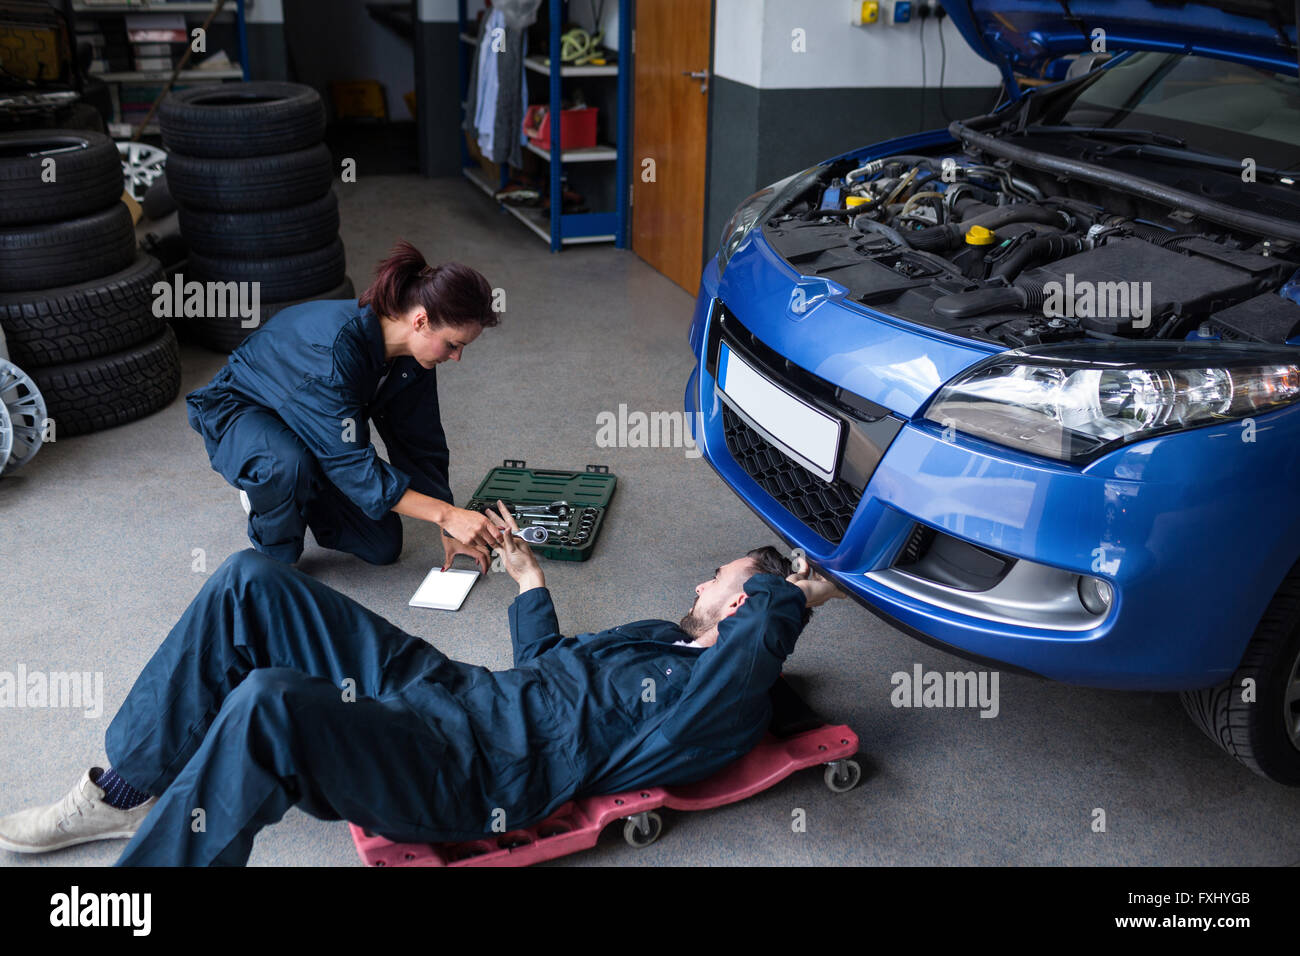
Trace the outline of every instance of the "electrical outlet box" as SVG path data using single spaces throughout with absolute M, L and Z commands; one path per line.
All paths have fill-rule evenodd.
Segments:
M 880 3 L 876 0 L 863 0 L 859 5 L 857 20 L 854 25 L 863 26 L 878 22 L 880 15 Z
M 912 15 L 912 4 L 911 0 L 894 0 L 892 11 L 892 22 L 895 24 L 902 24 L 910 22 Z

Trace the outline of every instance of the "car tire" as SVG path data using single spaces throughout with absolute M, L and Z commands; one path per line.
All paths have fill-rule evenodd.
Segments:
M 60 222 L 16 226 L 0 229 L 0 292 L 62 287 L 113 274 L 129 266 L 136 256 L 136 238 L 131 213 L 123 202 L 115 202 L 111 206 L 93 214 Z
M 203 256 L 191 250 L 187 265 L 187 279 L 218 282 L 256 282 L 260 283 L 259 300 L 267 302 L 281 302 L 316 297 L 341 284 L 345 277 L 345 254 L 342 242 L 336 237 L 332 242 L 321 248 L 291 255 L 255 259 Z
M 182 208 L 179 213 L 180 231 L 193 253 L 213 257 L 275 257 L 318 249 L 338 239 L 339 221 L 338 201 L 332 191 L 318 199 L 295 207 L 243 213 L 224 213 Z
M 161 220 L 178 209 L 169 189 L 166 173 L 163 173 L 149 186 L 141 203 L 144 215 L 153 222 Z
M 205 85 L 173 93 L 164 100 L 159 111 L 162 140 L 167 150 L 193 157 L 225 158 L 254 157 L 300 150 L 320 142 L 324 136 L 326 118 L 323 100 L 314 88 L 300 84 L 274 81 L 257 81 L 237 84 Z
M 166 320 L 153 314 L 153 286 L 163 279 L 163 268 L 157 259 L 140 253 L 131 265 L 107 277 L 83 283 L 31 292 L 0 292 L 0 325 L 4 330 L 15 362 L 29 369 L 87 360 L 124 349 L 158 336 Z
M 179 393 L 181 381 L 180 352 L 175 334 L 168 325 L 158 337 L 126 350 L 86 361 L 32 370 L 29 374 L 43 395 L 57 438 L 79 435 L 117 426 L 143 417 L 168 405 Z
M 356 298 L 352 280 L 346 276 L 341 284 L 323 293 L 306 298 L 283 302 L 262 304 L 258 325 L 248 328 L 244 327 L 239 317 L 204 317 L 197 322 L 197 338 L 200 344 L 211 350 L 224 353 L 231 353 L 240 346 L 245 339 L 282 310 L 310 301 Z
M 106 208 L 121 197 L 124 186 L 121 163 L 116 145 L 109 137 L 89 131 L 63 130 L 33 130 L 0 134 L 0 226 L 43 223 L 78 218 Z M 47 159 L 53 159 L 54 182 L 43 181 Z
M 169 155 L 167 167 L 168 188 L 176 203 L 185 208 L 227 212 L 249 212 L 292 207 L 318 199 L 330 191 L 333 177 L 333 163 L 328 149 L 321 143 L 312 147 L 292 152 L 240 159 L 197 158 L 175 153 Z
M 1278 590 L 1260 622 L 1232 678 L 1217 687 L 1180 693 L 1183 705 L 1193 722 L 1223 749 L 1257 773 L 1273 781 L 1290 786 L 1300 785 L 1300 699 L 1295 695 L 1300 688 L 1300 564 L 1295 565 Z M 1243 700 L 1246 686 L 1254 687 L 1254 701 Z

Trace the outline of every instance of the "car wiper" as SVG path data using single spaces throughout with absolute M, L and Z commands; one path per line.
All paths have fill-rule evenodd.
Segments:
M 1106 139 L 1137 143 L 1162 145 L 1181 148 L 1186 146 L 1186 142 L 1178 137 L 1149 130 L 1096 127 L 1031 125 L 1015 131 L 1019 134 L 1075 134 L 1088 136 L 1097 139 Z

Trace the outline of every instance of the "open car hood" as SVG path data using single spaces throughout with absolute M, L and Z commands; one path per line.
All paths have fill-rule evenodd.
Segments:
M 1205 2 L 1126 0 L 940 0 L 955 24 L 976 53 L 998 66 L 1009 81 L 1014 74 L 1054 78 L 1052 65 L 1066 55 L 1095 51 L 1094 30 L 1104 30 L 1104 53 L 1140 50 L 1194 54 L 1236 61 L 1289 73 L 1297 73 L 1296 20 L 1300 0 L 1209 0 Z

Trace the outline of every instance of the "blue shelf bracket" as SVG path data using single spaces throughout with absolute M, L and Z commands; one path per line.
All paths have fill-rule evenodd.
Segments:
M 236 17 L 239 53 L 243 79 L 247 83 L 250 79 L 250 70 L 245 11 L 245 0 L 237 0 L 236 7 Z M 157 9 L 162 9 L 161 4 Z

